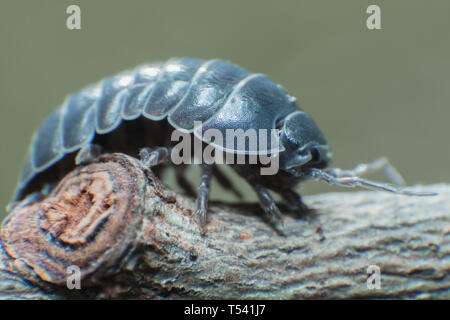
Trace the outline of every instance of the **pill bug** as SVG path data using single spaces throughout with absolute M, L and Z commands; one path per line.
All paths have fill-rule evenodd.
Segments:
M 306 179 L 320 180 L 332 184 L 351 187 L 357 186 L 409 195 L 431 195 L 427 193 L 415 193 L 387 184 L 381 184 L 362 179 L 358 175 L 377 169 L 385 168 L 393 182 L 400 183 L 401 179 L 384 158 L 371 164 L 359 166 L 354 170 L 326 169 L 329 164 L 331 155 L 325 138 L 314 122 L 282 88 L 262 74 L 253 74 L 236 65 L 220 60 L 204 60 L 185 58 L 175 58 L 167 61 L 147 64 L 105 79 L 68 97 L 59 109 L 49 116 L 35 134 L 16 191 L 12 207 L 25 198 L 31 203 L 46 194 L 48 188 L 76 165 L 86 162 L 102 152 L 122 152 L 138 156 L 159 175 L 168 165 L 167 161 L 175 144 L 170 138 L 173 130 L 181 130 L 202 141 L 202 148 L 211 145 L 219 147 L 216 141 L 205 139 L 195 124 L 202 122 L 202 130 L 215 129 L 226 135 L 227 129 L 279 130 L 279 153 L 271 155 L 279 161 L 279 170 L 274 175 L 260 175 L 262 163 L 230 164 L 252 187 L 258 196 L 263 209 L 275 223 L 281 222 L 281 213 L 268 190 L 277 191 L 290 206 L 301 210 L 306 209 L 299 194 L 294 190 L 298 183 Z M 205 227 L 210 178 L 214 177 L 225 187 L 238 194 L 236 189 L 215 164 L 202 164 L 202 174 L 198 192 L 198 214 L 202 231 Z M 178 165 L 177 169 L 177 182 L 189 194 L 195 193 L 184 176 L 185 165 Z M 252 154 L 247 142 L 224 150 L 228 153 L 242 154 L 248 157 Z M 272 151 L 269 144 L 264 152 Z

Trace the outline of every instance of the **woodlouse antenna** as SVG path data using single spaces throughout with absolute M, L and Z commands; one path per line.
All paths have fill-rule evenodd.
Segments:
M 302 171 L 302 175 L 317 181 L 323 181 L 331 185 L 336 185 L 346 187 L 361 187 L 373 190 L 382 191 L 411 196 L 434 196 L 438 193 L 430 192 L 415 192 L 389 184 L 380 183 L 364 179 L 357 176 L 351 171 L 336 169 L 323 170 L 315 168 L 307 168 Z

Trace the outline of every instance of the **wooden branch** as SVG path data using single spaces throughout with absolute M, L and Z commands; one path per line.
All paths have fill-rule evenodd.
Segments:
M 1 232 L 0 263 L 0 298 L 56 299 L 61 298 L 134 298 L 274 299 L 335 298 L 450 298 L 450 186 L 445 184 L 414 188 L 415 190 L 439 192 L 435 197 L 409 197 L 377 192 L 346 192 L 305 197 L 305 201 L 312 211 L 300 217 L 285 215 L 284 236 L 277 233 L 265 220 L 257 204 L 227 205 L 213 203 L 208 219 L 206 236 L 202 238 L 195 215 L 195 201 L 167 189 L 135 159 L 121 154 L 101 156 L 96 162 L 76 169 L 65 177 L 47 198 L 38 203 L 16 208 L 4 221 Z M 81 278 L 81 289 L 68 290 L 66 283 L 68 266 L 79 267 Z M 380 267 L 381 288 L 369 289 L 367 283 L 370 276 L 367 272 L 369 266 Z

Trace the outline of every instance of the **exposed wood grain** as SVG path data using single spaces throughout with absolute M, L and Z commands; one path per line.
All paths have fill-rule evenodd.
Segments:
M 13 210 L 1 229 L 2 243 L 0 254 L 0 298 L 51 299 L 72 297 L 83 298 L 147 298 L 168 299 L 191 298 L 219 299 L 226 298 L 249 299 L 364 298 L 450 298 L 450 186 L 446 184 L 418 187 L 414 190 L 439 192 L 435 197 L 409 197 L 377 192 L 353 192 L 326 194 L 305 197 L 305 201 L 312 211 L 299 218 L 294 213 L 285 215 L 284 236 L 277 233 L 265 220 L 257 204 L 230 205 L 213 204 L 209 215 L 206 236 L 202 237 L 195 217 L 191 214 L 195 207 L 194 199 L 172 192 L 163 186 L 133 158 L 120 154 L 103 156 L 95 163 L 76 169 L 62 180 L 49 197 L 37 204 Z M 64 270 L 74 263 L 82 270 L 81 290 L 66 289 Z M 367 268 L 372 265 L 379 266 L 381 273 L 381 289 L 367 289 Z M 80 180 L 89 181 L 91 196 L 83 198 L 76 190 L 77 186 L 85 191 Z

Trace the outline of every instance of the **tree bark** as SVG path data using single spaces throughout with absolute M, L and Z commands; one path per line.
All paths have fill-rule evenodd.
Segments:
M 158 181 L 150 170 L 145 169 L 137 159 L 121 154 L 107 154 L 88 165 L 74 169 L 41 202 L 18 205 L 3 222 L 1 233 L 0 260 L 0 299 L 124 298 L 129 299 L 311 299 L 381 298 L 450 299 L 450 185 L 444 184 L 412 188 L 417 191 L 432 191 L 440 193 L 432 197 L 410 197 L 378 192 L 356 192 L 334 193 L 303 197 L 310 211 L 299 216 L 296 212 L 285 214 L 283 233 L 278 232 L 268 223 L 257 204 L 211 204 L 205 237 L 201 235 L 195 211 L 195 200 L 169 190 Z M 71 265 L 79 270 L 81 289 L 69 289 L 67 283 L 73 281 Z

